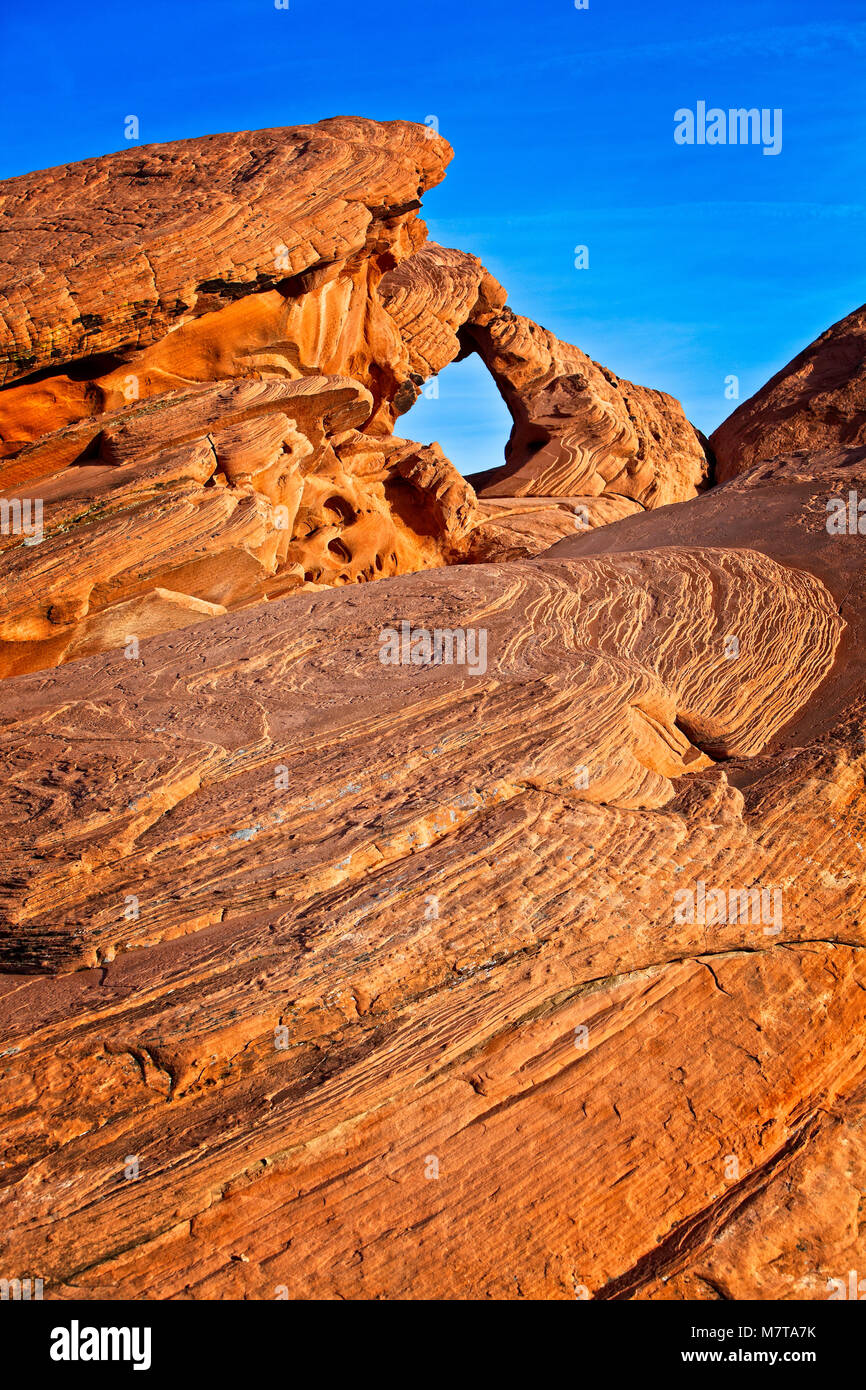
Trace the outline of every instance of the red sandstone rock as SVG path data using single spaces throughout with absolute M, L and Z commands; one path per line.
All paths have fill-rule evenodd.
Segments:
M 475 496 L 440 452 L 393 439 L 377 441 L 357 432 L 370 413 L 371 397 L 356 381 L 335 377 L 310 377 L 297 381 L 226 382 L 174 393 L 66 427 L 24 450 L 16 464 L 25 478 L 16 490 L 43 504 L 43 537 L 38 546 L 22 534 L 0 537 L 0 574 L 5 592 L 0 617 L 0 675 L 14 674 L 77 657 L 100 641 L 107 647 L 125 645 L 126 635 L 150 636 L 163 613 L 176 626 L 185 605 L 149 607 L 146 628 L 122 627 L 132 599 L 161 588 L 188 598 L 187 612 L 200 612 L 197 601 L 230 609 L 312 583 L 342 584 L 443 564 L 466 553 Z M 88 464 L 69 466 L 83 456 Z
M 780 762 L 763 752 L 828 671 L 843 625 L 821 582 L 749 551 L 667 549 L 655 555 L 441 570 L 364 588 L 348 608 L 344 592 L 307 595 L 144 642 L 139 663 L 104 656 L 9 682 L 0 691 L 9 864 L 4 909 L 7 968 L 74 972 L 22 978 L 0 997 L 9 1052 L 4 1063 L 9 1165 L 2 1199 L 7 1263 L 40 1271 L 56 1293 L 98 1296 L 303 1296 L 574 1296 L 577 1285 L 601 1298 L 639 1293 L 733 1221 L 747 1195 L 773 1203 L 772 1179 L 815 1132 L 813 1116 L 855 1083 L 862 1024 L 862 740 L 840 727 Z M 381 666 L 379 633 L 404 615 L 427 628 L 486 624 L 488 668 Z M 769 937 L 761 923 L 675 924 L 675 891 L 698 882 L 784 884 L 784 919 Z M 762 1296 L 792 1296 L 783 1275 L 763 1270 Z M 39 1120 L 15 1106 L 40 1079 Z M 730 629 L 749 634 L 735 663 L 724 652 Z M 121 1176 L 129 1153 L 142 1156 L 135 1191 Z
M 343 116 L 312 126 L 215 135 L 171 144 L 138 147 L 9 180 L 3 185 L 3 283 L 14 286 L 3 305 L 5 381 L 19 379 L 37 370 L 158 343 L 167 333 L 239 304 L 255 315 L 273 303 L 256 292 L 282 288 L 292 297 L 330 285 L 337 298 L 351 295 L 369 275 L 424 239 L 415 215 L 423 192 L 440 181 L 452 150 L 441 137 L 408 122 L 381 123 Z M 318 343 L 318 370 L 325 371 L 326 350 Z
M 754 395 L 739 406 L 711 436 L 710 443 L 717 460 L 717 479 L 723 482 L 761 462 L 798 451 L 866 445 L 866 306 L 862 306 L 823 333 Z
M 626 383 L 512 311 L 476 258 L 425 243 L 417 199 L 441 174 L 448 148 L 415 126 L 345 120 L 128 152 L 7 184 L 16 268 L 35 261 L 31 298 L 10 305 L 9 386 L 0 392 L 0 502 L 42 501 L 45 534 L 0 536 L 0 796 L 6 856 L 0 882 L 0 1256 L 7 1275 L 43 1277 L 46 1298 L 817 1298 L 866 1257 L 861 1231 L 866 827 L 866 561 L 859 533 L 828 529 L 828 499 L 866 494 L 866 447 L 841 448 L 835 415 L 822 433 L 803 395 L 785 427 L 809 449 L 772 457 L 708 492 L 703 444 L 671 397 Z M 471 349 L 482 353 L 516 419 L 506 464 L 477 497 L 438 450 L 392 436 L 424 378 Z M 283 237 L 292 269 L 278 279 L 266 260 L 273 235 Z M 53 261 L 40 239 L 51 217 L 60 229 Z M 109 235 L 92 227 L 111 191 Z
M 606 495 L 631 499 L 648 508 L 694 496 L 707 479 L 708 463 L 703 441 L 673 397 L 621 380 L 573 347 L 505 306 L 506 293 L 475 257 L 429 243 L 382 278 L 378 294 L 409 346 L 411 366 L 420 379 L 438 371 L 459 353 L 477 351 L 491 373 L 515 421 L 503 467 L 473 479 L 483 497 Z
M 393 437 L 394 424 L 413 404 L 425 379 L 474 346 L 483 353 L 516 418 L 542 418 L 550 393 L 574 392 L 576 367 L 589 371 L 593 386 L 558 417 L 556 448 L 583 462 L 567 470 L 531 469 L 502 491 L 577 498 L 582 524 L 595 525 L 638 507 L 692 494 L 703 475 L 704 456 L 675 401 L 617 380 L 505 308 L 505 293 L 475 257 L 428 243 L 417 215 L 422 192 L 441 178 L 451 149 L 425 128 L 345 118 L 310 127 L 226 135 L 133 150 L 7 181 L 2 198 L 0 255 L 23 289 L 0 304 L 0 354 L 8 384 L 0 392 L 0 507 L 41 506 L 45 517 L 40 546 L 15 528 L 1 537 L 0 570 L 8 595 L 0 617 L 0 677 L 51 666 L 118 642 L 124 622 L 139 614 L 148 634 L 202 613 L 201 603 L 232 609 L 304 588 L 362 582 L 461 561 L 531 556 L 569 530 L 567 510 L 490 516 L 438 448 Z M 527 324 L 529 357 L 491 351 L 507 324 Z M 142 607 L 138 600 L 159 588 L 177 597 Z
M 562 343 L 544 329 L 506 309 L 479 312 L 466 327 L 466 341 L 477 350 L 491 372 L 515 421 L 506 452 L 505 467 L 473 479 L 481 496 L 539 496 L 611 494 L 632 499 L 649 508 L 692 497 L 707 481 L 708 463 L 701 438 L 673 397 L 623 381 L 569 344 Z
M 640 504 L 619 495 L 602 494 L 596 497 L 542 497 L 512 498 L 484 497 L 479 500 L 468 557 L 473 562 L 492 562 L 518 558 L 531 558 L 544 552 L 561 539 L 642 511 Z
M 862 537 L 828 531 L 828 500 L 847 497 L 851 491 L 866 498 L 866 447 L 848 451 L 832 450 L 770 461 L 684 505 L 626 518 L 612 528 L 569 537 L 551 548 L 550 557 L 574 558 L 656 550 L 660 547 L 729 547 L 764 554 L 790 570 L 814 574 L 832 595 L 846 624 L 832 672 L 823 688 L 820 706 L 808 706 L 789 733 L 790 741 L 813 737 L 816 731 L 843 719 L 859 700 L 866 681 L 866 583 Z

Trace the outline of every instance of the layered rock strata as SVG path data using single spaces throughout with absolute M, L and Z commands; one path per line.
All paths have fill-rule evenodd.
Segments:
M 425 127 L 340 118 L 309 127 L 233 134 L 142 148 L 6 181 L 0 205 L 0 267 L 11 287 L 0 301 L 0 577 L 10 596 L 0 619 L 0 677 L 47 667 L 306 587 L 361 582 L 463 561 L 534 554 L 564 531 L 556 503 L 545 520 L 515 512 L 503 529 L 437 447 L 394 437 L 395 422 L 413 405 L 424 381 L 511 320 L 504 291 L 474 256 L 430 244 L 418 213 L 423 193 L 442 179 L 451 148 Z M 671 480 L 663 453 L 651 442 L 656 420 L 611 391 L 595 366 L 592 391 L 576 405 L 569 439 L 593 434 L 592 460 L 583 468 L 540 474 L 531 492 L 574 497 L 589 526 L 606 521 L 632 496 L 641 507 L 691 493 L 702 475 L 698 454 Z M 488 350 L 484 356 L 513 411 L 533 410 L 545 364 L 525 362 L 517 388 Z M 673 402 L 667 401 L 674 429 L 696 438 Z M 582 353 L 559 344 L 562 363 L 585 362 Z M 596 421 L 598 391 L 611 400 Z M 598 493 L 612 494 L 612 506 L 595 506 Z M 659 394 L 627 388 L 648 401 Z
M 44 1279 L 46 1298 L 822 1299 L 863 1264 L 866 776 L 866 573 L 858 499 L 866 496 L 866 447 L 803 401 L 799 368 L 772 389 L 793 403 L 788 448 L 731 435 L 730 482 L 711 488 L 703 443 L 669 396 L 625 383 L 516 314 L 476 258 L 428 244 L 416 208 L 450 151 L 417 127 L 350 120 L 151 148 L 12 181 L 6 188 L 15 267 L 37 266 L 9 298 L 0 476 L 7 528 L 0 549 L 0 805 L 6 846 L 0 885 L 0 1274 Z M 470 350 L 483 356 L 515 418 L 506 465 L 475 494 L 437 449 L 392 434 L 425 379 Z M 809 371 L 844 393 L 841 374 L 817 352 Z M 43 534 L 24 531 L 23 498 L 42 503 Z M 278 237 L 289 266 L 268 263 Z
M 706 484 L 709 474 L 708 457 L 700 433 L 688 422 L 678 402 L 666 394 L 621 380 L 577 349 L 507 308 L 499 312 L 481 312 L 465 327 L 465 337 L 486 363 L 514 419 L 504 467 L 473 480 L 481 496 L 611 495 L 631 499 L 650 509 L 692 497 Z
M 105 656 L 9 682 L 0 693 L 10 860 L 4 906 L 4 1103 L 9 1135 L 3 1204 L 7 1264 L 38 1268 L 58 1292 L 105 1296 L 360 1296 L 613 1296 L 650 1285 L 634 1266 L 678 1230 L 737 1209 L 812 1132 L 822 1110 L 857 1077 L 863 1012 L 860 858 L 855 844 L 864 752 L 835 732 L 783 764 L 763 757 L 769 738 L 791 721 L 831 668 L 844 626 L 822 582 L 752 552 L 666 550 L 615 558 L 440 570 L 346 593 L 320 593 L 226 617 L 144 644 L 140 664 Z M 487 632 L 470 665 L 382 664 L 383 638 L 409 615 L 414 629 Z M 782 892 L 785 909 L 708 924 L 678 918 L 676 893 L 703 883 Z M 736 663 L 725 654 L 729 631 L 748 633 Z M 127 1155 L 141 1156 L 135 1183 L 122 1176 Z M 726 1175 L 731 1151 L 741 1165 L 738 1185 Z

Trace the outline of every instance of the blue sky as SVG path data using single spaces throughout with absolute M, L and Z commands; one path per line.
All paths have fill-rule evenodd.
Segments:
M 350 3 L 346 0 L 290 0 L 289 10 L 276 10 L 272 0 L 151 0 L 79 6 L 46 0 L 38 5 L 9 7 L 0 24 L 6 78 L 0 98 L 0 177 L 122 148 L 124 116 L 138 114 L 143 144 L 226 130 L 303 123 L 346 112 L 382 119 L 435 117 L 457 152 L 445 182 L 425 199 L 425 214 L 433 238 L 477 253 L 507 288 L 512 308 L 541 322 L 622 376 L 672 392 L 707 433 L 730 411 L 724 378 L 737 375 L 742 400 L 822 330 L 863 301 L 866 212 L 864 89 L 866 14 L 860 0 L 718 0 L 593 0 L 580 12 L 570 0 L 440 0 L 428 5 Z M 472 359 L 441 374 L 438 400 L 421 400 L 403 422 L 405 434 L 424 441 L 437 437 L 464 473 L 499 463 L 508 418 L 485 372 Z M 704 100 L 708 106 L 783 109 L 783 147 L 775 158 L 754 146 L 679 146 L 673 141 L 674 111 Z M 576 245 L 589 247 L 589 269 L 574 269 Z

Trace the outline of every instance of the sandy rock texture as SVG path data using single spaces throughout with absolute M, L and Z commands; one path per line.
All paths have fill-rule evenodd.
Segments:
M 431 244 L 416 214 L 423 191 L 441 178 L 449 147 L 420 127 L 343 118 L 291 131 L 251 132 L 140 150 L 9 181 L 0 213 L 15 230 L 6 261 L 21 270 L 8 301 L 0 503 L 42 503 L 43 535 L 5 527 L 0 549 L 0 814 L 5 832 L 0 891 L 0 1273 L 45 1280 L 45 1298 L 822 1299 L 866 1263 L 863 1035 L 866 1025 L 866 558 L 858 498 L 866 498 L 866 446 L 803 400 L 798 365 L 772 387 L 793 401 L 785 447 L 754 461 L 752 440 L 731 435 L 727 482 L 715 485 L 705 444 L 671 396 L 624 382 L 512 310 L 478 258 Z M 425 379 L 472 350 L 485 360 L 515 419 L 504 467 L 472 488 L 440 451 L 393 434 Z M 845 394 L 833 329 L 809 369 Z
M 135 363 L 147 393 L 193 380 L 244 374 L 242 358 L 271 352 L 282 358 L 266 365 L 291 376 L 316 371 L 386 369 L 389 352 L 399 357 L 399 341 L 384 312 L 372 309 L 367 287 L 426 238 L 416 213 L 423 193 L 441 180 L 452 150 L 440 136 L 408 122 L 379 123 L 358 118 L 335 118 L 312 126 L 223 134 L 163 145 L 134 147 L 102 157 L 5 181 L 3 188 L 2 284 L 9 286 L 2 304 L 4 382 L 13 382 L 47 370 L 41 394 L 31 388 L 20 397 L 22 422 L 42 409 L 56 422 L 64 411 L 86 414 L 124 400 L 116 366 Z M 379 321 L 364 324 L 366 311 Z
M 621 380 L 579 350 L 506 307 L 500 311 L 478 312 L 465 328 L 465 337 L 488 367 L 514 419 L 504 467 L 473 479 L 481 496 L 611 495 L 631 499 L 649 509 L 693 497 L 708 479 L 709 463 L 702 436 L 687 420 L 679 403 L 668 395 Z
M 417 214 L 423 192 L 442 178 L 451 147 L 430 132 L 408 123 L 341 118 L 310 127 L 234 134 L 137 149 L 7 181 L 0 197 L 0 263 L 10 290 L 0 302 L 0 354 L 6 386 L 0 393 L 0 508 L 40 507 L 41 546 L 4 526 L 0 575 L 9 592 L 0 639 L 0 676 L 55 664 L 198 618 L 204 603 L 234 608 L 304 586 L 354 583 L 452 562 L 466 554 L 476 498 L 439 449 L 393 437 L 394 422 L 416 399 L 420 381 L 397 323 L 376 291 L 384 275 L 425 244 L 426 232 Z M 459 353 L 454 325 L 467 311 L 464 273 L 428 315 L 427 330 L 440 340 L 424 369 L 429 376 Z M 176 597 L 147 607 L 146 621 L 132 626 L 138 600 L 158 587 Z
M 611 496 L 650 508 L 691 497 L 708 482 L 709 462 L 705 442 L 673 397 L 620 379 L 570 344 L 507 307 L 505 291 L 475 257 L 429 243 L 382 278 L 380 296 L 408 342 L 413 370 L 423 378 L 437 371 L 459 351 L 460 357 L 476 351 L 490 372 L 514 420 L 503 467 L 472 478 L 481 497 Z
M 859 980 L 863 741 L 838 730 L 782 764 L 764 752 L 831 670 L 844 625 L 823 583 L 752 551 L 705 549 L 441 570 L 227 615 L 143 645 L 141 663 L 103 656 L 7 682 L 0 693 L 11 887 L 4 893 L 4 1096 L 8 1141 L 3 1207 L 7 1263 L 37 1265 L 58 1290 L 117 1296 L 295 1295 L 575 1297 L 575 1285 L 603 1298 L 644 1280 L 638 1260 L 773 1174 L 815 1116 L 857 1077 L 866 995 Z M 382 633 L 409 614 L 414 627 L 486 630 L 486 664 L 382 665 Z M 678 924 L 675 893 L 703 882 L 741 889 L 755 883 L 784 893 L 782 918 Z M 731 628 L 750 633 L 736 663 L 724 655 Z M 124 1178 L 125 1158 L 140 1155 L 139 1178 Z M 737 1185 L 725 1176 L 729 1153 L 742 1165 Z
M 476 508 L 474 493 L 435 446 L 422 447 L 392 436 L 374 442 L 356 428 L 369 414 L 370 394 L 353 379 L 332 376 L 223 382 L 170 393 L 64 428 L 25 451 L 35 474 L 21 490 L 42 507 L 43 535 L 36 546 L 13 532 L 0 539 L 0 570 L 6 591 L 0 615 L 0 674 L 9 675 L 60 663 L 94 650 L 118 647 L 162 629 L 155 611 L 149 626 L 135 623 L 130 605 L 160 587 L 177 595 L 176 613 L 202 611 L 201 604 L 236 608 L 311 584 L 341 585 L 447 563 L 465 555 Z M 44 476 L 36 471 L 66 461 L 81 450 L 88 460 Z
M 803 450 L 866 445 L 866 306 L 862 306 L 825 331 L 749 399 L 743 402 L 711 436 L 710 444 L 717 461 L 717 480 L 723 482 L 760 462 Z
M 574 446 L 586 466 L 537 472 L 532 486 L 508 485 L 506 493 L 579 497 L 586 525 L 603 524 L 634 499 L 641 507 L 694 494 L 706 461 L 679 406 L 668 397 L 621 383 L 531 323 L 527 330 L 552 348 L 540 357 L 531 343 L 515 377 L 510 352 L 487 350 L 503 323 L 515 322 L 503 290 L 476 257 L 430 243 L 418 214 L 423 194 L 442 179 L 452 149 L 427 127 L 338 117 L 309 127 L 230 134 L 139 148 L 9 180 L 0 187 L 0 273 L 8 288 L 0 300 L 0 579 L 10 595 L 0 618 L 0 678 L 54 665 L 198 620 L 214 604 L 232 610 L 304 588 L 358 583 L 463 561 L 532 556 L 565 532 L 558 503 L 542 517 L 514 512 L 507 521 L 485 509 L 436 444 L 416 444 L 393 433 L 426 381 L 468 351 L 481 350 L 516 419 L 538 412 L 551 391 L 572 390 L 578 364 L 588 365 L 593 387 L 575 403 L 568 439 L 595 438 L 594 452 Z M 658 448 L 674 433 L 679 441 L 669 460 Z M 158 588 L 170 596 L 143 602 Z M 602 492 L 613 505 L 593 505 Z

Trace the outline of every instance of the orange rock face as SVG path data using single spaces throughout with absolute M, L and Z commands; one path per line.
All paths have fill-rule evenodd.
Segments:
M 707 482 L 709 464 L 702 437 L 687 420 L 678 402 L 666 394 L 628 383 L 507 306 L 505 290 L 485 271 L 478 258 L 429 243 L 382 279 L 379 294 L 409 345 L 412 369 L 423 377 L 438 371 L 458 353 L 477 352 L 487 366 L 514 420 L 504 467 L 473 479 L 482 497 L 614 497 L 650 508 L 691 497 Z
M 700 435 L 688 422 L 678 402 L 669 396 L 619 379 L 572 346 L 561 342 L 546 330 L 506 308 L 500 312 L 481 312 L 468 324 L 465 335 L 491 371 L 515 422 L 506 451 L 506 466 L 475 480 L 481 496 L 511 496 L 610 495 L 631 499 L 649 509 L 693 497 L 707 480 L 708 462 Z
M 3 207 L 6 268 L 20 290 L 2 305 L 4 391 L 0 391 L 0 505 L 40 507 L 40 547 L 26 546 L 14 527 L 4 529 L 0 570 L 9 598 L 0 617 L 0 676 L 51 665 L 118 642 L 122 627 L 138 638 L 209 611 L 206 604 L 234 608 L 309 585 L 353 583 L 440 565 L 465 557 L 475 513 L 475 496 L 438 449 L 392 437 L 393 424 L 415 399 L 419 381 L 458 355 L 457 326 L 473 306 L 482 272 L 453 252 L 455 274 L 404 342 L 395 286 L 379 295 L 381 279 L 426 240 L 417 212 L 422 192 L 441 178 L 451 149 L 440 138 L 414 126 L 339 119 L 313 127 L 222 136 L 123 153 L 7 182 Z M 138 600 L 158 588 L 172 596 L 142 608 Z M 50 245 L 35 223 L 52 226 Z
M 670 396 L 625 383 L 505 306 L 505 294 L 474 257 L 428 243 L 416 207 L 449 151 L 418 127 L 343 119 L 295 131 L 260 132 L 135 151 L 10 182 L 19 263 L 30 217 L 39 272 L 9 311 L 0 562 L 0 803 L 6 851 L 0 886 L 0 1265 L 6 1278 L 42 1277 L 47 1298 L 819 1299 L 866 1260 L 862 1230 L 866 903 L 866 563 L 856 498 L 866 497 L 866 448 L 807 418 L 801 443 L 751 466 L 750 443 L 731 443 L 731 481 L 711 487 L 704 445 Z M 516 421 L 504 466 L 475 493 L 438 449 L 393 436 L 424 379 L 470 350 L 484 357 Z M 39 240 L 43 202 L 60 231 L 53 263 Z M 287 248 L 290 270 L 268 267 L 275 237 Z M 93 215 L 114 208 L 104 236 Z
M 429 243 L 418 215 L 422 193 L 442 178 L 451 147 L 425 127 L 340 118 L 311 127 L 222 135 L 121 153 L 8 181 L 3 187 L 1 260 L 16 291 L 0 303 L 0 508 L 30 510 L 0 534 L 0 576 L 9 598 L 0 616 L 0 678 L 50 666 L 183 624 L 311 586 L 357 583 L 459 562 L 530 556 L 577 525 L 597 526 L 631 509 L 693 495 L 706 467 L 695 433 L 671 398 L 622 383 L 506 308 L 505 293 L 475 257 Z M 413 404 L 424 381 L 473 348 L 481 351 L 517 420 L 542 419 L 548 398 L 576 393 L 572 418 L 556 436 L 574 466 L 532 468 L 500 490 L 505 494 L 574 498 L 571 511 L 555 502 L 541 514 L 491 515 L 438 448 L 393 437 L 395 423 Z M 511 347 L 490 348 L 515 321 L 529 334 L 519 364 Z M 584 367 L 593 379 L 587 396 L 574 385 Z M 505 473 L 515 473 L 514 439 Z
M 739 408 L 712 434 L 710 443 L 717 459 L 717 480 L 725 481 L 758 463 L 800 450 L 866 445 L 866 306 L 862 306 L 826 331 Z
M 2 378 L 6 383 L 46 370 L 59 397 L 81 382 L 63 374 L 67 363 L 84 363 L 100 389 L 87 392 L 87 400 L 111 405 L 116 364 L 98 359 L 120 353 L 124 365 L 137 364 L 144 389 L 150 373 L 163 373 L 162 390 L 192 379 L 210 380 L 248 372 L 226 371 L 244 356 L 284 348 L 282 361 L 247 365 L 292 375 L 367 364 L 377 355 L 376 329 L 399 355 L 399 343 L 383 313 L 375 325 L 362 322 L 370 304 L 366 286 L 425 239 L 416 215 L 423 192 L 440 181 L 452 151 L 443 139 L 410 123 L 340 118 L 310 126 L 222 135 L 134 149 L 6 181 L 3 188 L 3 283 L 17 286 L 3 303 Z M 291 322 L 296 308 L 303 307 L 303 326 Z
M 442 564 L 464 555 L 475 510 L 474 494 L 439 451 L 389 437 L 379 442 L 358 430 L 370 413 L 371 395 L 350 377 L 306 377 L 296 381 L 278 377 L 189 388 L 69 425 L 27 448 L 15 462 L 29 478 L 15 490 L 41 506 L 42 542 L 31 546 L 14 533 L 2 538 L 0 569 L 6 593 L 0 616 L 0 674 L 9 675 L 71 659 L 89 650 L 125 645 L 125 632 L 139 638 L 158 630 L 159 612 L 151 609 L 145 630 L 131 624 L 129 602 L 160 587 L 178 596 L 173 613 L 204 611 L 197 604 L 234 608 L 309 584 L 346 584 Z

